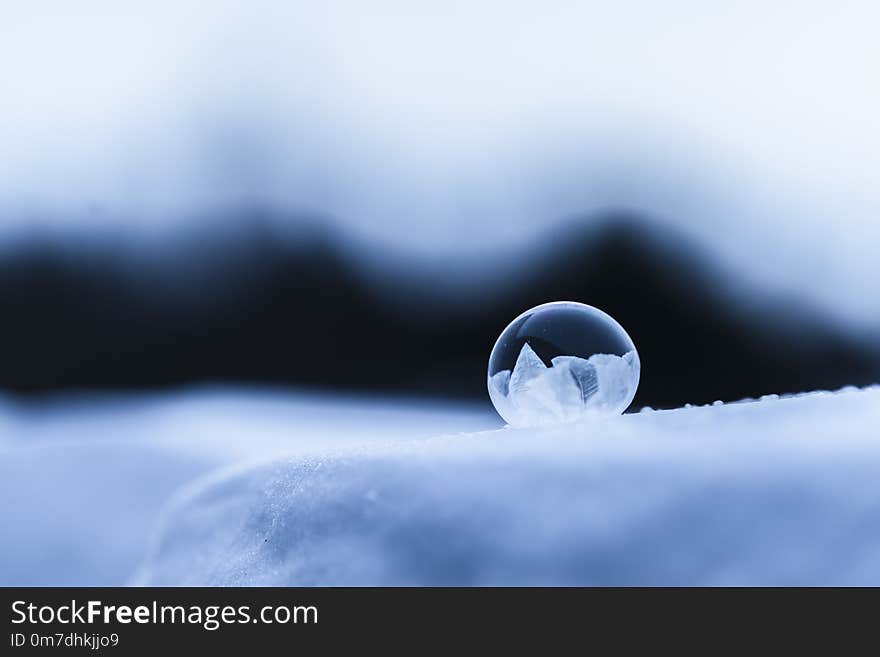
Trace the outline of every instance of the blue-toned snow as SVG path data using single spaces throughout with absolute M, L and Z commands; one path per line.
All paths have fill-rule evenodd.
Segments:
M 86 402 L 32 410 L 0 402 L 0 525 L 0 584 L 412 584 L 880 584 L 880 387 L 778 399 L 625 415 L 594 424 L 540 429 L 491 429 L 499 424 L 482 406 L 404 405 L 392 401 L 325 398 L 277 393 L 201 392 L 114 403 Z
M 218 468 L 295 453 L 306 454 L 334 447 L 424 438 L 437 433 L 494 428 L 501 424 L 494 411 L 482 405 L 419 403 L 373 398 L 344 398 L 270 391 L 206 390 L 175 394 L 115 399 L 88 398 L 65 400 L 29 407 L 0 399 L 0 585 L 120 585 L 126 583 L 144 556 L 160 510 L 178 488 Z

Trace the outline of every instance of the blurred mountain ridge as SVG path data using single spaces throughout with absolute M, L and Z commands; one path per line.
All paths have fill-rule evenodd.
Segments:
M 402 253 L 359 245 L 321 218 L 307 215 L 288 217 L 257 209 L 232 216 L 216 230 L 208 223 L 152 251 L 131 243 L 73 244 L 35 238 L 0 256 L 0 390 L 28 395 L 76 389 L 125 390 L 210 382 L 315 386 L 324 388 L 485 399 L 485 366 L 493 343 L 506 324 L 526 308 L 551 300 L 574 300 L 598 306 L 616 318 L 632 336 L 642 359 L 642 380 L 634 406 L 663 407 L 880 382 L 880 349 L 809 308 L 765 290 L 741 289 L 686 237 L 632 213 L 611 211 L 601 216 L 574 218 L 522 252 L 498 255 L 489 267 L 460 257 L 426 263 Z M 364 261 L 382 262 L 382 274 L 370 275 Z

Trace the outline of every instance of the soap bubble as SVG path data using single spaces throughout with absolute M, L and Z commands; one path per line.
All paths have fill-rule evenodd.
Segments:
M 530 426 L 575 421 L 598 415 L 616 415 L 622 413 L 632 401 L 639 383 L 640 363 L 634 344 L 624 329 L 609 315 L 591 306 L 574 302 L 554 302 L 540 305 L 525 312 L 512 321 L 501 334 L 491 353 L 488 371 L 488 386 L 490 397 L 497 411 L 512 426 Z

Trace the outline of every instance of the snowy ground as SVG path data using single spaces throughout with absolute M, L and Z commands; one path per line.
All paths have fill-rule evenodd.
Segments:
M 633 414 L 595 424 L 536 430 L 503 429 L 485 406 L 415 405 L 380 399 L 342 399 L 276 392 L 205 391 L 131 400 L 62 402 L 36 409 L 0 402 L 0 584 L 803 584 L 880 584 L 880 388 L 715 406 Z
M 217 468 L 292 454 L 303 454 L 335 447 L 423 438 L 438 433 L 494 428 L 502 423 L 487 406 L 404 402 L 379 398 L 344 398 L 275 391 L 199 390 L 182 393 L 141 397 L 60 399 L 37 407 L 0 400 L 0 585 L 120 585 L 126 583 L 143 558 L 159 512 L 179 487 Z

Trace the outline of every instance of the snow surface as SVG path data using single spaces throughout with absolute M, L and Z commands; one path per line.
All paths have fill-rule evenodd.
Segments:
M 62 399 L 36 405 L 0 400 L 0 585 L 240 584 L 880 584 L 880 387 L 669 411 L 646 412 L 550 429 L 495 429 L 501 422 L 487 405 L 429 404 L 379 398 L 342 398 L 281 391 L 207 390 L 139 397 Z
M 182 490 L 166 511 L 149 557 L 133 582 L 175 585 L 477 585 L 880 584 L 880 387 L 731 404 L 632 414 L 589 423 L 541 429 L 511 429 L 443 436 L 394 444 L 350 445 L 213 473 Z
M 162 509 L 179 487 L 218 468 L 290 454 L 301 454 L 386 440 L 405 441 L 438 433 L 500 426 L 500 419 L 484 405 L 430 403 L 372 398 L 333 397 L 295 392 L 229 389 L 192 391 L 151 396 L 64 398 L 40 404 L 22 404 L 0 398 L 0 585 L 123 585 L 145 556 L 151 533 Z

